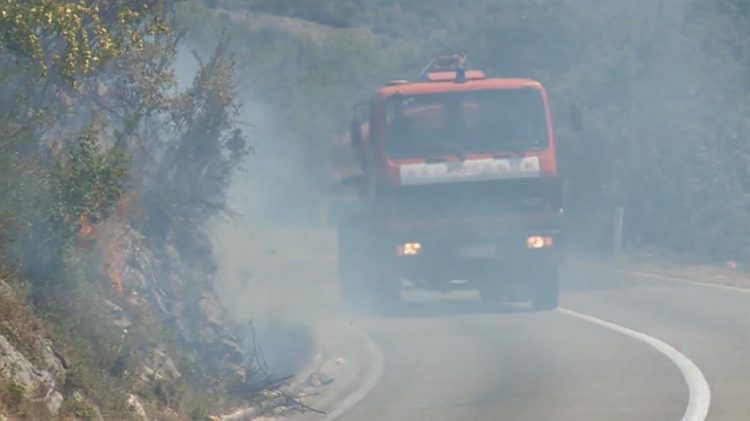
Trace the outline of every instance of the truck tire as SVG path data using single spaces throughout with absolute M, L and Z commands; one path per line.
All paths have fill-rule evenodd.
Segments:
M 531 305 L 533 309 L 539 311 L 548 310 L 552 310 L 558 307 L 559 301 L 559 270 L 555 267 L 550 266 L 546 267 L 542 267 L 535 277 L 532 288 L 531 295 Z

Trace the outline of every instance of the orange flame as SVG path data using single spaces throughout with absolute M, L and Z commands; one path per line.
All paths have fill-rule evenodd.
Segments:
M 123 283 L 123 267 L 120 256 L 121 256 L 120 244 L 119 243 L 119 235 L 111 241 L 108 247 L 106 262 L 106 272 L 110 280 L 111 285 L 114 290 L 119 296 L 123 296 L 124 292 Z M 116 223 L 123 226 L 127 224 L 126 220 L 128 211 L 133 204 L 134 200 L 134 196 L 131 192 L 127 192 L 120 197 L 115 207 L 115 212 L 112 218 Z
M 79 236 L 86 238 L 93 238 L 94 234 L 94 227 L 89 221 L 88 215 L 86 211 L 82 211 L 79 217 L 79 223 L 80 227 Z
M 122 266 L 120 261 L 115 250 L 112 250 L 107 258 L 106 271 L 110 279 L 111 285 L 117 295 L 121 296 L 123 295 L 122 276 Z
M 92 243 L 96 238 L 96 230 L 94 225 L 90 223 L 87 211 L 82 211 L 78 219 L 79 223 L 79 227 L 78 236 L 76 240 L 77 246 L 82 249 L 91 249 L 93 245 Z
M 123 265 L 121 259 L 122 228 L 127 225 L 127 212 L 133 203 L 134 197 L 132 193 L 126 193 L 120 199 L 116 205 L 114 214 L 108 220 L 96 225 L 91 223 L 88 213 L 84 210 L 79 216 L 79 229 L 77 242 L 79 247 L 90 250 L 96 247 L 103 251 L 103 261 L 100 270 L 109 280 L 114 292 L 120 296 L 124 296 L 123 277 Z

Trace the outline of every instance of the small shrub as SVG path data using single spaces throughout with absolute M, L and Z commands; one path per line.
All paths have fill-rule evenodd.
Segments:
M 62 411 L 61 411 L 63 415 L 67 415 L 74 416 L 78 419 L 89 421 L 97 419 L 97 414 L 95 409 L 88 403 L 76 397 L 70 397 L 63 402 Z
M 14 382 L 8 382 L 2 390 L 2 395 L 0 396 L 0 400 L 11 410 L 15 412 L 20 411 L 24 402 L 26 398 L 26 391 L 24 387 Z

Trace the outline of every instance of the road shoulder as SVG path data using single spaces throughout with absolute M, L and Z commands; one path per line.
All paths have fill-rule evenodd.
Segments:
M 317 353 L 309 367 L 298 375 L 289 388 L 289 392 L 312 410 L 294 414 L 283 419 L 291 421 L 322 420 L 326 421 L 333 420 L 346 410 L 354 406 L 361 400 L 375 387 L 382 377 L 384 360 L 381 350 L 358 325 L 355 321 L 345 320 L 323 320 L 316 325 Z
M 746 273 L 741 266 L 735 262 L 728 262 L 723 266 L 715 264 L 700 264 L 683 262 L 662 258 L 635 256 L 624 256 L 620 258 L 608 257 L 590 257 L 581 255 L 570 256 L 566 264 L 571 267 L 584 266 L 627 273 L 664 280 L 686 282 L 746 291 L 750 292 L 750 274 Z

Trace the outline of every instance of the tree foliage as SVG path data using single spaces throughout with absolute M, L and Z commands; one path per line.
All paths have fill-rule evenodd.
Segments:
M 207 221 L 225 209 L 224 196 L 234 173 L 251 149 L 235 120 L 240 106 L 235 97 L 235 66 L 225 40 L 217 42 L 189 88 L 180 90 L 175 83 L 175 55 L 181 36 L 172 16 L 173 1 L 0 0 L 0 223 L 0 268 L 14 266 L 23 278 L 36 307 L 57 324 L 67 340 L 81 344 L 78 355 L 85 360 L 78 368 L 96 381 L 75 385 L 106 410 L 116 411 L 116 399 L 108 400 L 100 386 L 133 387 L 120 377 L 123 360 L 142 362 L 152 347 L 169 347 L 188 331 L 174 329 L 160 322 L 164 312 L 175 310 L 173 316 L 203 327 L 198 303 L 211 289 L 212 254 L 206 239 Z M 118 302 L 133 320 L 127 336 L 101 320 L 104 311 L 103 298 Z M 192 380 L 221 377 L 228 364 L 221 360 L 192 369 Z M 150 270 L 148 283 L 138 276 L 126 277 L 139 258 L 138 271 Z M 136 304 L 124 298 L 125 292 L 149 298 Z M 176 309 L 164 307 L 166 290 Z M 166 405 L 178 410 L 171 394 Z M 198 358 L 207 356 L 193 349 Z M 161 267 L 167 275 L 159 277 Z
M 234 99 L 234 63 L 223 40 L 197 76 L 192 87 L 184 92 L 175 91 L 173 63 L 179 33 L 168 31 L 169 2 L 84 2 L 49 1 L 21 2 L 6 0 L 1 6 L 9 25 L 4 25 L 0 47 L 11 53 L 0 58 L 0 73 L 5 75 L 0 91 L 7 106 L 1 107 L 0 161 L 28 176 L 27 185 L 19 185 L 23 177 L 8 175 L 0 186 L 8 199 L 2 205 L 6 230 L 32 226 L 33 240 L 19 240 L 27 260 L 44 251 L 57 256 L 50 261 L 60 262 L 61 247 L 83 224 L 103 222 L 126 187 L 148 201 L 157 202 L 169 219 L 158 221 L 162 228 L 169 228 L 171 218 L 176 225 L 198 227 L 213 215 L 224 210 L 222 198 L 233 172 L 249 151 L 242 132 L 235 125 L 239 106 Z M 67 65 L 51 67 L 48 73 L 33 71 L 48 62 Z M 31 72 L 13 73 L 18 66 L 26 66 Z M 20 42 L 31 37 L 30 44 Z
M 52 231 L 59 233 L 63 241 L 62 247 L 90 225 L 98 224 L 106 220 L 114 211 L 116 204 L 126 189 L 125 181 L 128 173 L 128 155 L 120 142 L 109 148 L 104 147 L 100 138 L 102 131 L 93 123 L 74 139 L 64 142 L 61 149 L 57 152 L 49 174 L 52 207 L 48 209 Z
M 251 151 L 247 144 L 242 132 L 237 126 L 239 107 L 234 89 L 235 64 L 227 39 L 222 39 L 209 60 L 201 65 L 191 87 L 174 98 L 174 105 L 169 114 L 169 141 L 161 145 L 164 151 L 154 184 L 156 196 L 168 195 L 173 213 L 192 223 L 203 223 L 218 212 L 226 210 L 225 201 L 226 188 L 229 184 L 236 169 Z
M 3 0 L 0 4 L 0 48 L 15 52 L 15 58 L 29 63 L 45 74 L 51 64 L 59 74 L 69 78 L 86 74 L 131 49 L 138 50 L 144 48 L 144 37 L 166 33 L 167 27 L 161 19 L 160 2 L 151 0 L 101 2 L 89 0 L 66 1 L 44 0 Z

